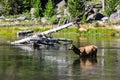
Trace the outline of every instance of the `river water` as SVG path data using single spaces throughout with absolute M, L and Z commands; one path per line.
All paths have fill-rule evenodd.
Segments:
M 0 80 L 119 80 L 120 78 L 120 38 L 116 38 L 106 37 L 102 38 L 98 37 L 94 38 L 93 37 L 89 38 L 85 37 L 80 37 L 76 36 L 74 40 L 74 44 L 78 47 L 93 44 L 97 46 L 98 46 L 97 58 L 95 59 L 88 59 L 90 58 L 85 59 L 81 59 L 71 51 L 67 50 L 67 48 L 71 45 L 64 45 L 64 44 L 53 46 L 55 47 L 46 46 L 42 46 L 40 50 L 35 50 L 33 49 L 29 46 L 14 46 L 7 43 L 7 41 L 1 38 L 0 39 Z

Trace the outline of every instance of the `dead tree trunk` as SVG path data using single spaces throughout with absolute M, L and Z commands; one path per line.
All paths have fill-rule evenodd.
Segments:
M 56 28 L 51 29 L 47 31 L 40 33 L 38 33 L 32 36 L 19 40 L 12 42 L 10 43 L 13 44 L 22 44 L 30 42 L 31 39 L 35 38 L 39 38 L 39 36 L 44 35 L 45 35 L 59 31 L 65 28 L 67 28 L 75 24 L 77 22 L 71 22 L 69 23 L 64 25 Z

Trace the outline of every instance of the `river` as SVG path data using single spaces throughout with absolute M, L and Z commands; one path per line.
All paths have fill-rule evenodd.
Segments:
M 46 46 L 42 46 L 40 50 L 33 49 L 29 46 L 14 46 L 7 43 L 7 40 L 0 38 L 0 80 L 119 80 L 120 78 L 120 38 L 105 37 L 101 38 L 95 37 L 97 38 L 89 37 L 91 38 L 85 37 L 76 36 L 73 43 L 78 47 L 80 46 L 84 46 L 93 44 L 97 46 L 98 47 L 97 58 L 95 59 L 88 59 L 90 58 L 84 59 L 78 59 L 80 58 L 76 55 L 75 55 L 73 51 L 69 51 L 67 48 L 71 45 L 64 45 L 64 44 L 53 46 L 55 47 Z

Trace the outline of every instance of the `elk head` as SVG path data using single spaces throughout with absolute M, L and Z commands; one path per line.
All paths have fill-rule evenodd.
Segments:
M 76 47 L 74 47 L 76 46 L 72 44 L 68 49 L 69 50 L 73 50 L 75 53 L 76 54 L 80 56 L 81 54 L 80 50 Z
M 74 46 L 72 43 L 68 49 L 69 50 L 73 50 L 75 46 Z

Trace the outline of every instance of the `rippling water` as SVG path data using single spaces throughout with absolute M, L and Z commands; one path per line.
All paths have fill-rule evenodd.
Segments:
M 75 40 L 79 40 L 74 43 L 77 47 L 82 46 L 93 44 L 97 46 L 98 46 L 98 50 L 97 57 L 96 59 L 91 59 L 89 58 L 85 59 L 81 59 L 71 51 L 69 51 L 66 49 L 70 46 L 68 45 L 57 45 L 54 47 L 44 46 L 39 50 L 35 50 L 33 49 L 29 46 L 13 46 L 6 43 L 3 43 L 3 40 L 1 40 L 0 45 L 0 80 L 118 80 L 120 77 L 120 70 L 119 72 L 120 64 L 120 39 L 113 39 L 103 40 L 105 39 L 98 40 L 97 38 L 95 39 L 89 38 L 91 39 L 85 38 L 87 37 L 82 38 L 80 37 L 76 37 L 79 38 Z

